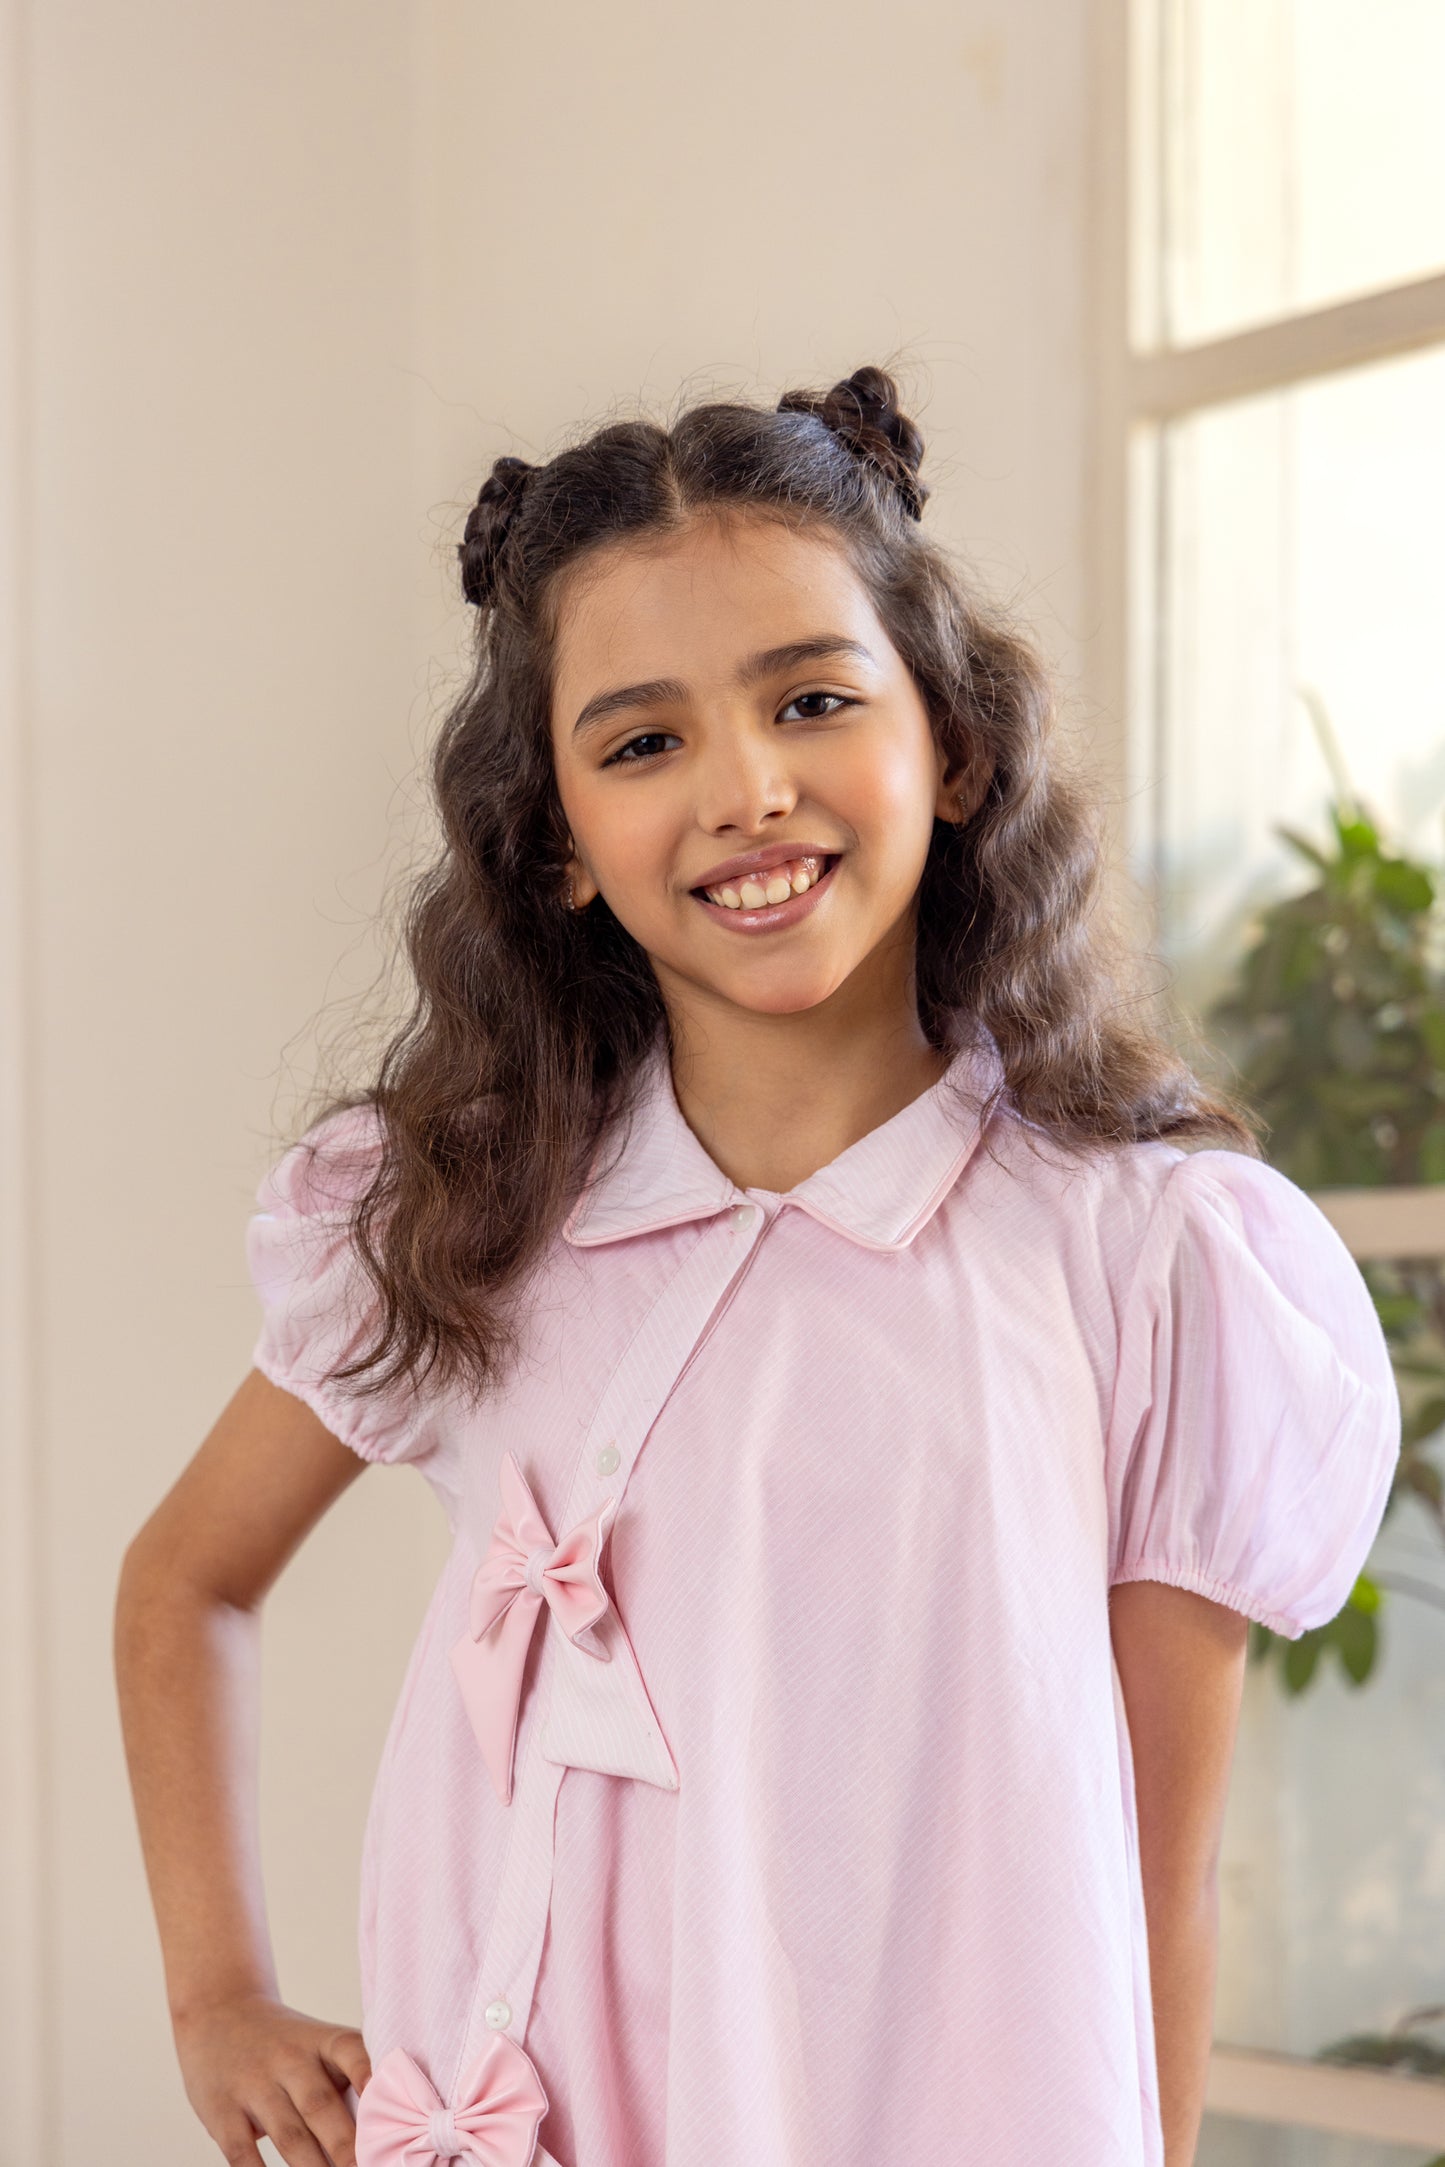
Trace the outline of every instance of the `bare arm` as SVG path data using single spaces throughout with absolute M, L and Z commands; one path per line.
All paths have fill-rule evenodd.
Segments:
M 256 2133 L 269 2135 L 291 2167 L 354 2167 L 354 2141 L 344 2088 L 364 2085 L 369 2071 L 359 2032 L 303 2017 L 279 2001 L 260 1876 L 256 1780 L 260 1604 L 304 1537 L 365 1466 L 299 1399 L 251 1370 L 182 1474 L 127 1548 L 118 1585 L 114 1648 L 123 1735 L 148 1880 L 160 1936 L 172 2021 L 188 2097 L 228 2160 L 260 2167 Z
M 1218 1939 L 1218 1857 L 1240 1706 L 1248 1631 L 1247 1618 L 1190 1590 L 1143 1580 L 1121 1584 L 1110 1593 L 1111 1636 L 1124 1697 L 1133 1754 L 1166 2167 L 1194 2167 L 1213 2031 Z

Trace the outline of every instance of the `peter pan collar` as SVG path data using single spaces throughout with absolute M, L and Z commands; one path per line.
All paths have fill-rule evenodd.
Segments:
M 1004 1088 L 1004 1068 L 993 1035 L 975 1022 L 975 1039 L 957 1050 L 942 1077 L 924 1093 L 784 1195 L 784 1200 L 868 1249 L 898 1250 L 907 1246 L 933 1215 L 977 1147 L 992 1094 Z M 601 1171 L 584 1187 L 561 1229 L 570 1243 L 586 1247 L 715 1215 L 749 1199 L 707 1154 L 678 1107 L 665 1045 L 661 1040 L 645 1062 L 637 1099 L 621 1144 L 611 1135 L 600 1146 Z

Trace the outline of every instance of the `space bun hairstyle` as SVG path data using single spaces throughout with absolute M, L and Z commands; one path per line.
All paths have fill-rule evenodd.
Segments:
M 786 517 L 791 508 L 860 533 L 897 531 L 900 518 L 920 523 L 930 491 L 920 478 L 925 439 L 901 407 L 894 378 L 867 364 L 826 390 L 784 391 L 774 410 L 717 404 L 686 411 L 667 432 L 649 423 L 614 423 L 542 467 L 510 454 L 497 457 L 466 520 L 458 555 L 464 599 L 483 610 L 511 602 L 519 619 L 547 622 L 547 596 L 565 565 L 604 542 L 649 527 L 664 531 L 697 510 L 755 509 Z
M 462 542 L 458 547 L 463 595 L 467 602 L 479 607 L 489 603 L 495 592 L 498 568 L 509 530 L 529 480 L 540 469 L 520 457 L 505 454 L 496 460 L 467 518 Z
M 868 364 L 824 393 L 804 390 L 785 392 L 776 411 L 813 414 L 853 456 L 875 470 L 881 481 L 895 492 L 905 511 L 913 520 L 921 520 L 930 491 L 918 478 L 925 443 L 915 423 L 900 410 L 896 386 L 890 376 Z
M 670 1026 L 651 960 L 599 895 L 580 911 L 567 908 L 570 839 L 553 769 L 552 708 L 555 650 L 574 577 L 620 551 L 664 545 L 699 519 L 768 521 L 842 551 L 922 697 L 960 817 L 935 820 L 915 902 L 915 978 L 920 1026 L 940 1052 L 990 1035 L 1003 1063 L 1003 1097 L 1031 1142 L 1083 1153 L 1145 1139 L 1217 1142 L 1257 1154 L 1253 1120 L 1238 1102 L 1206 1088 L 1155 1029 L 1133 955 L 1101 897 L 1104 839 L 1098 786 L 1056 743 L 1053 681 L 1031 638 L 924 527 L 923 438 L 886 370 L 866 364 L 824 390 L 788 389 L 774 405 L 720 399 L 684 407 L 668 419 L 612 419 L 536 464 L 510 453 L 495 460 L 466 519 L 459 551 L 462 594 L 476 609 L 473 668 L 438 734 L 431 769 L 442 847 L 407 897 L 404 938 L 416 988 L 410 1015 L 387 1043 L 365 1090 L 332 1096 L 312 1121 L 365 1103 L 380 1116 L 378 1170 L 350 1213 L 353 1243 L 378 1296 L 376 1335 L 334 1378 L 363 1394 L 431 1375 L 481 1391 L 497 1379 L 515 1349 L 514 1300 L 633 1103 L 646 1057 Z

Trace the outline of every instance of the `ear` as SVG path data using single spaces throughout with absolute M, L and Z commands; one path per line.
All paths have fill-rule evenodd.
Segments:
M 572 908 L 580 912 L 601 892 L 577 852 L 573 842 L 567 862 L 564 877 L 564 897 L 566 881 L 570 880 L 572 893 Z
M 976 749 L 963 765 L 948 765 L 946 753 L 940 747 L 938 751 L 939 782 L 935 805 L 935 817 L 961 825 L 971 818 L 983 800 L 994 771 L 994 762 Z

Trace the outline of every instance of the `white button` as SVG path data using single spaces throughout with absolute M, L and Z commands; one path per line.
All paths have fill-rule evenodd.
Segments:
M 731 1214 L 733 1225 L 741 1229 L 751 1228 L 756 1218 L 758 1207 L 750 1203 L 735 1205 Z
M 485 2010 L 485 2020 L 489 2027 L 500 2030 L 506 2027 L 511 2021 L 512 2013 L 509 2003 L 504 1999 L 499 1999 L 490 2003 Z
M 609 1475 L 617 1469 L 620 1463 L 620 1454 L 614 1446 L 609 1445 L 598 1452 L 596 1463 L 598 1472 L 604 1475 Z

